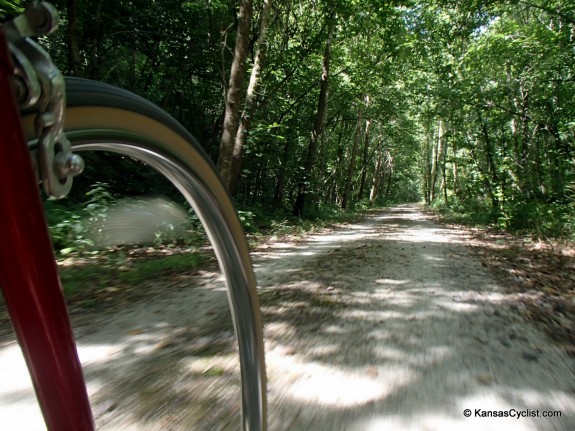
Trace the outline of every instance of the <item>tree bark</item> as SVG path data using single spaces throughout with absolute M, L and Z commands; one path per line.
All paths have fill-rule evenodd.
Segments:
M 103 40 L 105 37 L 104 32 L 105 26 L 102 22 L 102 14 L 103 0 L 98 0 L 96 3 L 95 9 L 92 15 L 93 29 L 91 36 L 88 42 L 89 48 L 86 61 L 89 72 L 91 78 L 95 79 L 100 77 L 100 68 L 103 62 L 105 56 L 101 55 L 101 47 Z M 156 68 L 149 68 L 154 70 Z
M 433 155 L 432 150 L 430 126 L 430 122 L 428 119 L 426 122 L 425 144 L 424 155 L 424 183 L 425 201 L 426 205 L 430 205 L 431 201 L 431 187 L 432 165 L 433 165 L 432 160 Z
M 387 180 L 387 185 L 385 193 L 386 200 L 389 196 L 391 191 L 392 179 L 394 170 L 393 167 L 393 159 L 389 153 L 387 155 L 387 171 L 388 169 L 387 177 L 386 182 Z
M 478 117 L 481 125 L 481 129 L 484 139 L 486 160 L 490 174 L 490 178 L 489 185 L 491 198 L 494 209 L 499 209 L 499 200 L 497 196 L 496 192 L 493 187 L 497 186 L 499 182 L 498 177 L 498 171 L 495 163 L 494 156 L 494 151 L 486 121 L 482 117 L 480 112 L 478 110 Z
M 437 138 L 433 145 L 431 177 L 431 201 L 433 202 L 436 197 L 436 193 L 437 177 L 439 168 L 439 164 L 442 151 L 443 129 L 443 122 L 440 118 L 438 124 L 438 129 Z
M 275 186 L 273 202 L 275 207 L 281 207 L 284 202 L 284 191 L 287 173 L 286 168 L 290 155 L 293 149 L 292 140 L 288 138 L 285 142 L 278 172 L 277 177 L 276 185 Z
M 331 55 L 331 46 L 334 30 L 334 21 L 333 17 L 329 17 L 329 28 L 324 53 L 321 79 L 320 84 L 320 91 L 316 116 L 313 129 L 308 147 L 302 178 L 298 186 L 298 190 L 292 213 L 298 217 L 303 215 L 308 185 L 315 160 L 319 138 L 324 128 L 327 111 L 329 80 L 329 66 Z
M 342 209 L 347 209 L 349 203 L 351 191 L 351 186 L 355 169 L 357 149 L 359 145 L 360 135 L 361 137 L 362 121 L 362 112 L 360 107 L 360 111 L 358 117 L 357 127 L 355 135 L 354 142 L 352 149 L 348 171 L 345 186 L 345 190 L 342 199 Z
M 68 62 L 70 73 L 75 76 L 79 76 L 80 74 L 81 59 L 79 46 L 80 40 L 78 28 L 77 11 L 77 7 L 76 0 L 68 0 L 67 5 L 68 35 Z
M 238 130 L 240 115 L 240 107 L 242 96 L 242 86 L 245 73 L 251 23 L 253 11 L 251 0 L 240 0 L 240 4 L 238 20 L 238 26 L 233 60 L 231 68 L 225 109 L 223 129 L 217 166 L 225 186 L 230 191 L 233 178 L 233 170 L 232 166 L 235 141 Z
M 256 94 L 259 82 L 259 78 L 266 52 L 267 44 L 267 32 L 271 9 L 272 4 L 272 0 L 264 0 L 260 22 L 258 46 L 254 61 L 246 96 L 244 110 L 240 120 L 232 155 L 232 167 L 230 187 L 231 194 L 235 196 L 237 186 L 240 179 L 242 159 L 242 153 L 247 139 L 256 102 Z
M 366 120 L 366 126 L 364 136 L 364 143 L 362 159 L 362 171 L 359 191 L 358 196 L 359 200 L 363 199 L 364 191 L 366 183 L 367 173 L 367 168 L 369 153 L 369 134 L 371 122 L 370 120 Z
M 379 150 L 376 162 L 370 195 L 370 199 L 371 207 L 374 207 L 376 199 L 378 193 L 379 185 L 381 174 L 381 170 L 383 158 L 383 150 Z
M 448 136 L 449 124 L 448 122 L 446 127 L 447 131 L 444 130 L 443 137 L 442 142 L 443 140 L 441 159 L 442 157 L 442 180 L 443 190 L 444 202 L 447 208 L 449 205 L 448 194 L 447 171 L 447 163 L 448 141 Z

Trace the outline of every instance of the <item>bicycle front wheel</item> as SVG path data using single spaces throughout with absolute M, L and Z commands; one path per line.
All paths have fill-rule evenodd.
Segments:
M 115 153 L 139 160 L 162 174 L 183 194 L 201 221 L 212 245 L 227 286 L 227 293 L 239 349 L 243 430 L 266 430 L 266 382 L 262 328 L 256 285 L 247 246 L 239 220 L 228 195 L 211 163 L 198 143 L 182 126 L 165 112 L 148 101 L 129 92 L 103 83 L 75 78 L 66 78 L 67 106 L 65 121 L 65 130 L 74 152 L 101 151 Z M 24 118 L 28 137 L 33 137 L 29 119 Z

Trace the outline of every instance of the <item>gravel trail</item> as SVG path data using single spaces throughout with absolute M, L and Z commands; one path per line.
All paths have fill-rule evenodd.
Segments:
M 269 430 L 400 430 L 575 430 L 575 362 L 515 311 L 513 302 L 467 246 L 466 232 L 438 225 L 414 206 L 405 205 L 368 216 L 363 221 L 293 241 L 270 241 L 253 252 L 264 316 L 269 386 Z M 113 312 L 76 315 L 74 322 L 99 430 L 188 430 L 237 429 L 237 378 L 233 363 L 233 339 L 226 316 L 226 295 L 217 273 L 207 270 L 184 276 L 140 302 L 124 305 Z M 39 430 L 41 423 L 17 345 L 9 343 L 0 349 L 0 429 Z M 551 412 L 561 417 L 543 417 Z

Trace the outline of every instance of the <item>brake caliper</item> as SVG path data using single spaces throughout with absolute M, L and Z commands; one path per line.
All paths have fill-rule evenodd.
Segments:
M 14 91 L 21 109 L 33 108 L 37 113 L 35 120 L 35 132 L 38 139 L 36 155 L 37 175 L 47 194 L 54 198 L 62 198 L 68 194 L 72 185 L 72 177 L 82 172 L 85 164 L 79 155 L 72 153 L 70 143 L 64 132 L 64 116 L 66 104 L 65 85 L 64 77 L 51 60 L 49 54 L 29 37 L 45 35 L 55 30 L 58 24 L 57 11 L 50 3 L 30 3 L 24 13 L 3 25 L 15 63 L 15 71 L 12 79 Z

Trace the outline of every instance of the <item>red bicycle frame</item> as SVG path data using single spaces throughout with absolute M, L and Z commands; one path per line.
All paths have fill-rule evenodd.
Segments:
M 15 332 L 27 363 L 48 431 L 82 431 L 95 430 L 82 371 L 76 349 L 73 335 L 39 195 L 39 190 L 29 153 L 22 131 L 19 112 L 11 91 L 10 78 L 13 68 L 4 33 L 0 28 L 0 146 L 2 150 L 0 165 L 0 283 Z

